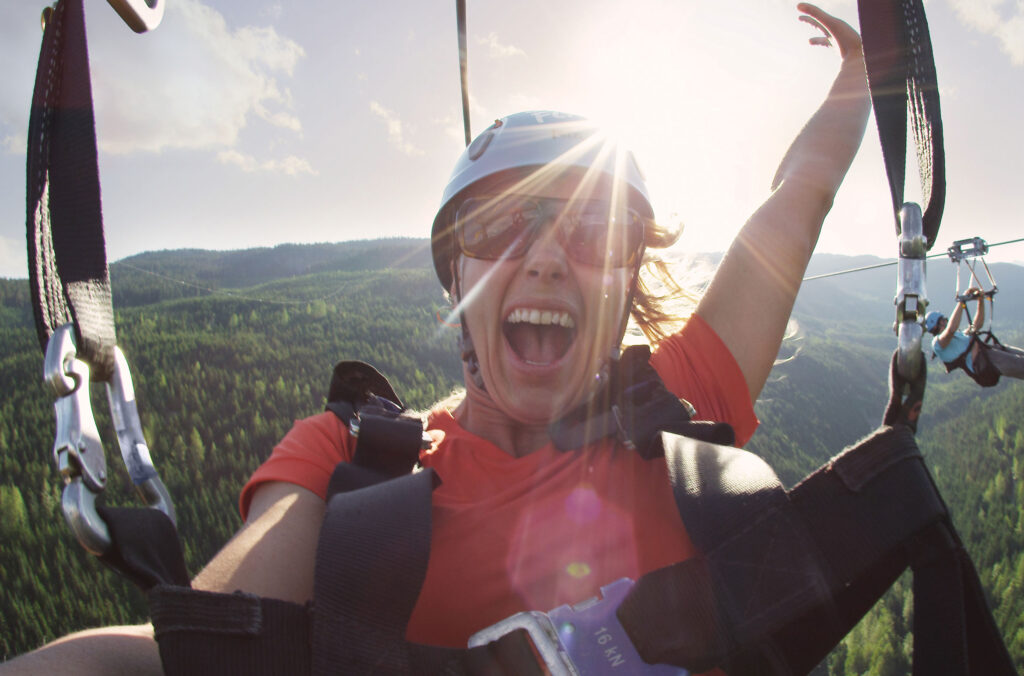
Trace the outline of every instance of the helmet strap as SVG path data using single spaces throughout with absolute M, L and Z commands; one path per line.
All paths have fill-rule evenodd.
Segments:
M 486 391 L 486 387 L 480 369 L 479 360 L 465 319 L 460 310 L 459 321 L 461 331 L 458 340 L 461 358 L 474 385 L 481 390 Z M 456 307 L 461 303 L 461 280 L 457 264 L 453 263 L 452 270 L 454 289 L 454 299 Z

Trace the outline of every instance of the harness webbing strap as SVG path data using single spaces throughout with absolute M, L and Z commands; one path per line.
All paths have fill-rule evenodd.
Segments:
M 241 593 L 225 594 L 198 591 L 181 587 L 157 586 L 149 594 L 151 614 L 164 672 L 169 676 L 190 676 L 232 674 L 245 674 L 249 676 L 269 676 L 310 673 L 310 627 L 308 606 Z
M 98 506 L 97 511 L 108 527 L 113 545 L 100 559 L 107 565 L 126 577 L 144 591 L 161 584 L 189 587 L 190 580 L 185 564 L 181 545 L 175 525 L 166 514 L 158 510 L 146 508 L 119 508 Z
M 725 423 L 691 420 L 694 413 L 690 404 L 672 394 L 650 364 L 651 350 L 646 346 L 629 346 L 618 360 L 612 361 L 603 387 L 592 398 L 549 426 L 549 434 L 556 448 L 563 451 L 575 450 L 609 437 L 615 438 L 647 459 L 661 455 L 658 435 L 665 431 L 722 445 L 732 445 L 736 439 L 732 427 Z
M 431 469 L 395 478 L 356 464 L 339 464 L 331 478 L 328 505 L 318 547 L 311 621 L 312 674 L 358 673 L 363 674 L 445 674 L 449 676 L 539 676 L 543 673 L 524 631 L 514 632 L 491 644 L 473 649 L 456 649 L 416 644 L 405 640 L 405 632 L 424 579 L 429 557 L 431 526 L 431 492 L 439 481 Z M 377 451 L 387 456 L 394 450 L 380 446 Z
M 946 192 L 943 135 L 937 80 L 931 43 L 922 0 L 858 0 L 858 9 L 868 80 L 890 188 L 897 235 L 901 230 L 899 216 L 904 200 L 907 115 L 909 106 L 925 205 L 923 216 L 923 230 L 929 250 L 936 240 L 941 220 Z
M 60 0 L 47 21 L 39 58 L 28 131 L 26 193 L 28 235 L 27 240 L 30 285 L 39 340 L 44 351 L 50 336 L 63 324 L 74 323 L 79 358 L 90 364 L 93 380 L 108 381 L 114 369 L 113 349 L 116 343 L 109 278 L 102 225 L 96 140 L 82 0 Z
M 330 499 L 319 539 L 312 614 L 313 674 L 409 672 L 409 655 L 403 650 L 405 630 L 425 575 L 430 548 L 431 518 L 430 499 L 435 477 L 430 469 L 337 495 Z
M 689 535 L 703 555 L 645 575 L 619 608 L 619 619 L 646 661 L 673 663 L 698 672 L 719 665 L 731 674 L 805 674 L 822 660 L 909 566 L 915 573 L 915 674 L 1009 674 L 1014 673 L 973 567 L 956 536 L 943 503 L 908 427 L 885 428 L 830 461 L 787 494 L 770 468 L 750 453 L 665 434 L 663 442 L 677 504 Z

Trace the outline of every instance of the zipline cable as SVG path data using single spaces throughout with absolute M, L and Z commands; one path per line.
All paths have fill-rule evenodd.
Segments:
M 868 270 L 897 265 L 899 262 L 894 260 L 882 263 L 850 269 L 811 276 L 803 278 L 803 282 L 819 279 Z M 988 245 L 990 248 L 1003 245 L 1024 242 L 1024 238 L 1015 239 Z M 945 252 L 925 256 L 929 259 L 945 257 L 949 255 Z

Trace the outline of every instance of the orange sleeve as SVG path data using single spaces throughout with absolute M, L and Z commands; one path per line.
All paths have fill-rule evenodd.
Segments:
M 325 412 L 295 422 L 292 428 L 274 449 L 270 457 L 253 474 L 242 490 L 239 501 L 239 506 L 242 518 L 246 519 L 252 496 L 261 484 L 274 481 L 288 482 L 310 490 L 325 499 L 329 480 L 337 464 L 343 461 L 350 461 L 354 450 L 347 427 L 331 412 Z
M 755 414 L 745 379 L 734 357 L 717 334 L 702 318 L 694 313 L 678 333 L 660 342 L 650 361 L 672 393 L 694 404 L 698 419 L 729 423 L 734 428 L 737 446 L 741 447 L 747 443 L 759 424 Z

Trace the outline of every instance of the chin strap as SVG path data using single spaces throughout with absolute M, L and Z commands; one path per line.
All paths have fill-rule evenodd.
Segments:
M 480 371 L 479 361 L 472 340 L 465 322 L 460 322 L 462 328 L 458 342 L 462 360 L 466 365 L 467 371 L 475 386 L 484 391 L 487 389 Z

